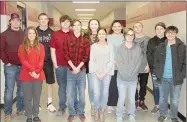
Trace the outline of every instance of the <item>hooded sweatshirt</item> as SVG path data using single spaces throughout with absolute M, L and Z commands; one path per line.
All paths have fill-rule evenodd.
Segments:
M 133 44 L 131 48 L 127 48 L 125 45 L 125 42 L 120 46 L 119 51 L 117 55 L 116 61 L 118 72 L 117 78 L 118 78 L 124 81 L 132 81 L 137 80 L 138 73 L 144 73 L 144 70 L 146 66 L 147 62 L 143 62 L 144 55 L 141 48 L 140 47 L 137 43 L 133 42 Z
M 3 63 L 8 64 L 8 63 L 16 65 L 21 65 L 18 55 L 18 50 L 19 46 L 22 42 L 24 39 L 24 31 L 23 31 L 20 29 L 19 31 L 15 31 L 10 28 L 7 29 L 7 30 L 0 34 L 0 55 L 1 53 L 0 57 L 3 62 Z
M 52 61 L 50 53 L 50 48 L 49 43 L 51 39 L 51 34 L 52 36 L 53 30 L 52 29 L 48 27 L 46 30 L 41 30 L 39 27 L 39 26 L 36 28 L 38 32 L 38 36 L 40 43 L 42 43 L 44 45 L 45 51 L 45 56 L 44 63 L 47 64 L 52 64 Z

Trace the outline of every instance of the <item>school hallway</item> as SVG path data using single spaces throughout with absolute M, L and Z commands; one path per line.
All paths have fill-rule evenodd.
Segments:
M 67 121 L 68 115 L 68 109 L 66 109 L 66 111 L 64 115 L 62 116 L 56 116 L 56 113 L 51 113 L 46 109 L 47 99 L 47 93 L 46 89 L 47 87 L 45 81 L 43 82 L 43 86 L 41 98 L 41 104 L 42 110 L 41 110 L 39 115 L 42 121 L 43 122 L 69 122 Z M 136 115 L 136 122 L 157 122 L 157 118 L 159 117 L 159 113 L 155 114 L 151 114 L 151 109 L 152 111 L 154 103 L 153 99 L 153 95 L 147 90 L 147 93 L 145 102 L 149 109 L 147 112 L 143 112 L 142 110 L 137 110 Z M 91 106 L 89 102 L 88 90 L 86 89 L 89 87 L 86 87 L 85 95 L 86 97 L 86 101 L 85 114 L 86 118 L 85 122 L 95 122 L 94 117 L 91 116 L 90 110 Z M 13 113 L 13 117 L 11 122 L 25 122 L 26 120 L 26 116 L 17 116 L 16 113 L 16 105 L 14 102 Z M 54 106 L 58 109 L 58 87 L 57 83 L 55 83 L 53 97 L 53 102 Z M 105 112 L 105 122 L 116 122 L 116 116 L 114 111 L 112 114 L 107 114 L 109 113 Z M 1 122 L 4 122 L 4 112 L 2 108 L 1 111 Z M 127 110 L 127 106 L 126 109 L 126 110 L 124 122 L 128 122 Z M 78 116 L 76 116 L 73 122 L 81 122 L 81 121 Z M 168 117 L 168 121 L 165 122 L 170 122 L 170 120 Z M 127 99 L 126 102 L 126 103 L 128 107 Z M 180 122 L 183 122 L 180 120 L 179 118 Z

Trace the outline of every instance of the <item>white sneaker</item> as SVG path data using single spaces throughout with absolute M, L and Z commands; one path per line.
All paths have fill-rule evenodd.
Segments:
M 123 122 L 123 118 L 121 117 L 117 117 L 117 122 Z
M 128 116 L 128 120 L 132 122 L 136 121 L 134 116 L 130 115 Z
M 107 114 L 108 112 L 109 114 L 113 112 L 113 110 L 114 110 L 112 106 L 108 106 L 107 110 Z
M 48 111 L 53 113 L 56 112 L 56 108 L 54 107 L 52 103 L 51 103 L 47 105 L 47 109 Z

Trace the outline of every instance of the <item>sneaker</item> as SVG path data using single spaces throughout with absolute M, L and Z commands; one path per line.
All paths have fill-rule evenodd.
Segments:
M 112 106 L 108 106 L 107 113 L 111 114 L 113 111 L 114 110 Z
M 153 114 L 157 114 L 155 113 L 159 112 L 159 109 L 156 105 L 152 110 L 151 113 Z
M 48 103 L 47 105 L 47 109 L 48 111 L 53 113 L 56 112 L 56 108 L 54 107 L 52 103 Z
M 142 101 L 139 103 L 139 107 L 144 111 L 148 111 L 148 107 L 145 105 L 144 101 Z
M 117 122 L 123 122 L 123 118 L 121 117 L 117 117 Z
M 26 122 L 32 122 L 32 118 L 27 118 Z
M 158 119 L 158 122 L 163 122 L 168 118 L 164 116 L 160 116 Z
M 4 118 L 5 122 L 10 122 L 12 118 L 10 114 L 6 114 L 8 115 L 5 115 L 5 120 Z
M 65 113 L 65 109 L 59 109 L 56 115 L 56 116 L 60 116 L 64 114 Z
M 25 111 L 23 110 L 21 111 L 17 111 L 16 113 L 18 116 L 26 114 L 25 113 Z
M 69 115 L 68 118 L 68 122 L 72 122 L 74 120 L 74 116 L 73 115 Z
M 136 101 L 135 106 L 136 104 L 136 110 L 139 106 L 139 101 Z
M 130 115 L 128 115 L 128 120 L 132 122 L 136 121 L 134 116 Z
M 41 122 L 40 118 L 38 117 L 34 117 L 33 120 L 33 122 Z
M 81 115 L 79 115 L 80 120 L 83 121 L 86 119 L 85 115 L 83 114 Z
M 179 122 L 177 118 L 171 118 L 171 122 Z

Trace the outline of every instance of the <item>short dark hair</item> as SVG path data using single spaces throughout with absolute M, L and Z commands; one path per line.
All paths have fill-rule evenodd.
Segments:
M 47 18 L 49 18 L 47 14 L 46 13 L 42 13 L 38 15 L 38 19 L 40 19 L 40 16 L 47 16 Z
M 76 19 L 73 20 L 71 25 L 72 25 L 73 27 L 75 22 L 79 22 L 81 25 L 82 27 L 82 24 L 80 20 Z
M 165 33 L 169 32 L 170 31 L 175 31 L 177 34 L 179 32 L 178 28 L 175 26 L 169 26 L 168 28 L 167 26 Z
M 141 24 L 141 25 L 143 29 L 143 24 L 140 22 L 135 22 L 133 26 L 134 29 L 134 25 L 138 23 Z
M 159 26 L 164 27 L 162 28 L 166 29 L 166 27 L 165 23 L 161 22 L 160 22 L 155 25 L 155 29 L 156 31 L 156 27 Z
M 60 23 L 65 21 L 68 20 L 69 20 L 71 24 L 72 20 L 71 17 L 67 15 L 62 15 L 64 16 L 61 16 L 59 20 L 60 22 Z
M 114 32 L 112 29 L 113 25 L 116 23 L 120 23 L 121 25 L 122 26 L 121 22 L 119 21 L 121 20 L 114 20 L 111 25 L 110 28 L 108 35 L 109 34 L 113 34 Z M 121 33 L 123 33 L 123 29 L 122 28 Z

